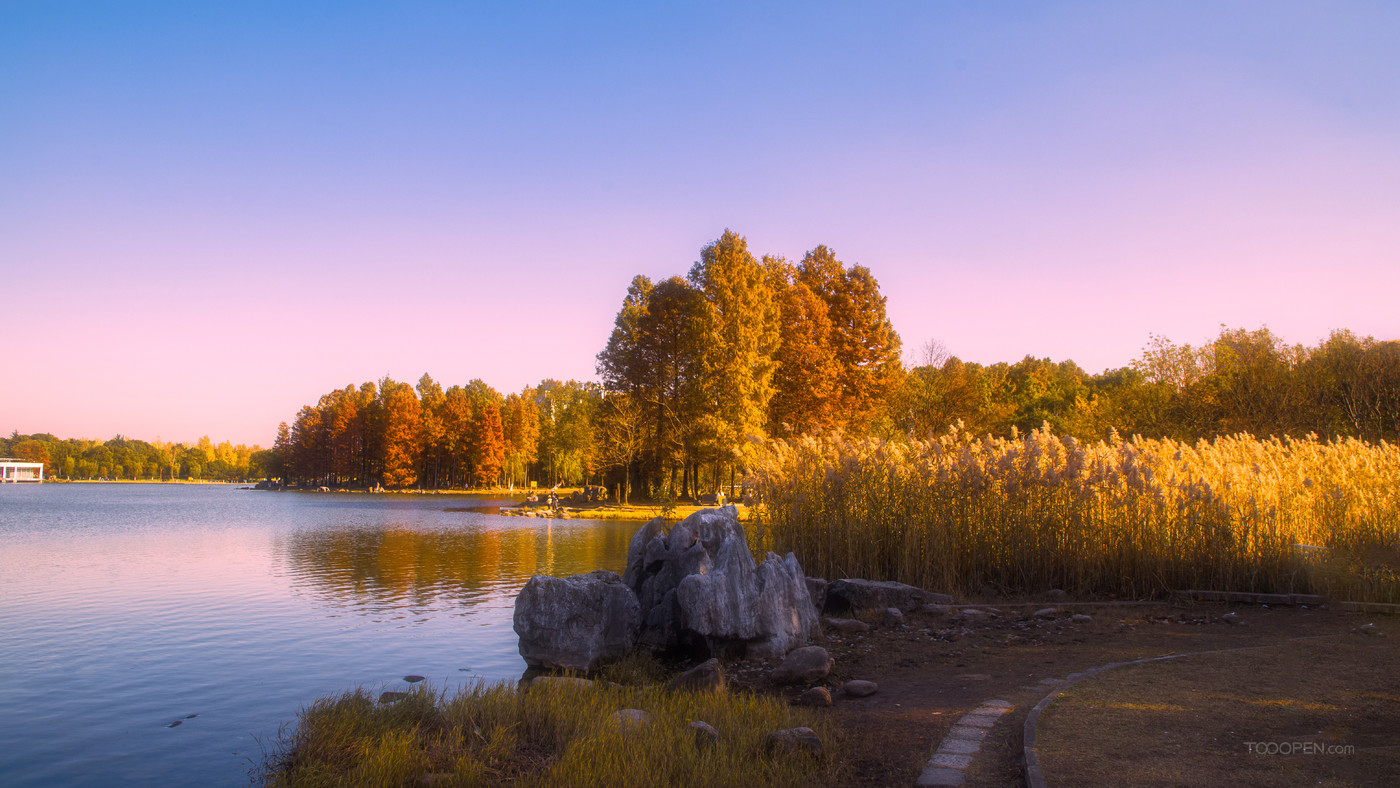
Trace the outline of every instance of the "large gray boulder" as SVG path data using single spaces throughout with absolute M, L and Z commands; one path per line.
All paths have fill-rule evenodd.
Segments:
M 825 611 L 829 613 L 837 613 L 871 611 L 882 611 L 887 608 L 895 608 L 906 612 L 915 610 L 921 605 L 930 603 L 950 604 L 954 601 L 951 596 L 931 592 L 906 584 L 890 581 L 876 581 L 846 578 L 832 582 L 827 588 Z
M 771 552 L 760 566 L 755 564 L 734 506 L 698 511 L 668 530 L 660 518 L 639 529 L 630 542 L 624 583 L 635 592 L 641 611 L 639 645 L 655 650 L 687 651 L 764 658 L 780 657 L 809 640 L 818 620 L 801 568 L 793 555 L 781 558 Z
M 640 623 L 640 610 L 637 598 L 616 573 L 598 569 L 591 573 L 562 578 L 540 575 L 533 577 L 516 598 L 513 620 L 514 631 L 519 635 L 519 651 L 529 666 L 540 668 L 590 671 L 609 661 L 625 655 L 634 648 Z

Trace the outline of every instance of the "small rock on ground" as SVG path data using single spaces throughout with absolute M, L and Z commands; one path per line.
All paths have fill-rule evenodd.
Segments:
M 875 694 L 878 690 L 878 686 L 874 681 L 860 680 L 849 680 L 843 686 L 843 691 L 847 696 L 855 698 L 866 697 Z
M 650 722 L 650 715 L 645 711 L 637 709 L 623 709 L 616 712 L 611 715 L 611 719 L 619 725 L 623 730 L 630 731 L 636 730 L 646 725 Z
M 780 684 L 813 684 L 825 678 L 832 668 L 833 661 L 826 650 L 819 646 L 806 646 L 792 651 L 785 657 L 783 662 L 773 673 L 771 677 L 774 682 Z
M 832 618 L 824 618 L 823 623 L 834 630 L 848 634 L 864 633 L 870 630 L 869 624 L 859 620 L 854 619 Z
M 702 692 L 721 693 L 726 692 L 726 680 L 722 669 L 717 659 L 712 658 L 689 670 L 682 673 L 671 680 L 668 685 L 671 690 L 689 690 Z
M 827 688 L 823 687 L 814 687 L 805 691 L 798 697 L 797 702 L 800 705 L 822 707 L 827 707 L 833 704 L 832 696 Z
M 381 693 L 377 701 L 382 704 L 395 702 L 408 697 L 409 693 L 396 691 L 386 691 Z
M 1053 617 L 1057 614 L 1057 610 L 1053 607 L 1049 607 L 1038 610 L 1034 613 L 1034 618 L 1048 618 Z
M 702 749 L 709 747 L 717 746 L 720 739 L 718 731 L 713 727 L 707 723 L 702 721 L 693 721 L 689 723 L 688 727 L 693 733 L 696 746 Z
M 1072 622 L 1083 623 L 1088 623 L 1093 621 L 1092 617 L 1086 614 L 1074 614 L 1071 618 Z
M 806 754 L 819 757 L 823 755 L 823 744 L 812 729 L 807 726 L 776 731 L 769 734 L 766 741 L 766 747 L 769 752 L 784 754 Z

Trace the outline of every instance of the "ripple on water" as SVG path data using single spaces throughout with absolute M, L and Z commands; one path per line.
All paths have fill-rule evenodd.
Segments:
M 402 680 L 514 680 L 523 670 L 510 620 L 514 595 L 533 573 L 571 574 L 603 567 L 620 570 L 633 526 L 625 523 L 553 522 L 506 518 L 476 510 L 501 501 L 448 506 L 437 497 L 275 494 L 214 485 L 15 485 L 0 490 L 0 653 L 0 711 L 0 771 L 7 786 L 88 785 L 246 785 L 248 768 L 301 706 L 321 696 L 361 686 L 377 691 Z

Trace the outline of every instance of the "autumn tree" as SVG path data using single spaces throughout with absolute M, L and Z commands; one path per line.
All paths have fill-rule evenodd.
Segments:
M 701 442 L 702 418 L 715 412 L 712 404 L 706 402 L 707 387 L 704 382 L 706 343 L 709 336 L 708 305 L 702 293 L 683 278 L 672 277 L 654 285 L 647 277 L 639 276 L 632 281 L 607 346 L 598 356 L 598 371 L 606 390 L 632 395 L 644 410 L 648 424 L 647 458 L 653 482 L 665 489 L 676 489 L 675 476 L 689 465 L 690 455 Z
M 474 470 L 473 479 L 477 487 L 493 486 L 498 484 L 505 456 L 505 447 L 500 409 L 495 401 L 489 401 L 479 412 L 474 424 L 473 437 Z
M 727 229 L 720 238 L 706 246 L 687 278 L 703 297 L 703 308 L 699 316 L 705 334 L 702 349 L 702 380 L 708 415 L 716 418 L 711 438 L 716 459 L 742 465 L 750 445 L 749 436 L 764 437 L 773 390 L 774 356 L 779 344 L 779 310 L 769 273 L 748 251 L 746 239 Z
M 383 451 L 383 485 L 392 488 L 404 488 L 413 486 L 417 480 L 416 468 L 421 447 L 421 405 L 412 387 L 405 383 L 396 382 L 387 377 L 378 384 L 384 420 Z
M 830 329 L 826 344 L 837 365 L 835 400 L 833 410 L 840 426 L 861 430 L 869 428 L 887 409 L 887 402 L 899 385 L 903 370 L 900 358 L 900 340 L 886 314 L 886 301 L 870 271 L 859 264 L 848 269 L 825 245 L 819 245 L 805 255 L 796 272 L 795 282 L 804 286 L 825 303 Z M 793 391 L 795 376 L 784 376 L 786 391 L 781 395 L 783 403 L 799 395 Z M 811 332 L 811 326 L 801 329 Z
M 439 409 L 439 416 L 442 432 L 442 460 L 445 465 L 447 478 L 452 486 L 466 486 L 470 484 L 470 470 L 472 466 L 474 446 L 474 425 L 476 421 L 472 406 L 470 394 L 460 386 L 452 386 L 445 393 Z
M 775 259 L 769 262 L 771 280 L 776 282 L 779 311 L 779 343 L 775 356 L 773 395 L 769 405 L 768 426 L 770 434 L 784 437 L 827 431 L 838 423 L 839 366 L 831 340 L 832 327 L 826 302 L 796 277 L 794 268 L 784 261 Z
M 622 479 L 617 497 L 620 504 L 627 505 L 631 494 L 633 469 L 646 445 L 648 435 L 646 415 L 642 406 L 633 395 L 620 392 L 606 392 L 600 404 L 597 429 L 598 455 L 602 467 L 622 470 Z
M 513 486 L 518 483 L 523 484 L 528 482 L 529 466 L 536 461 L 540 428 L 539 423 L 539 413 L 533 389 L 526 387 L 519 393 L 513 393 L 506 398 L 506 405 L 503 417 L 505 448 L 504 470 L 509 484 Z

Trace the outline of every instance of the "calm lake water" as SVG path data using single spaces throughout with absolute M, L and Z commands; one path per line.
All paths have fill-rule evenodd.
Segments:
M 404 675 L 424 675 L 434 686 L 454 688 L 475 679 L 514 680 L 524 671 L 511 623 L 513 597 L 533 573 L 564 575 L 604 568 L 622 571 L 628 539 L 639 524 L 506 518 L 489 512 L 503 500 L 468 496 L 396 496 L 258 492 L 229 486 L 0 484 L 0 743 L 0 782 L 7 786 L 248 785 L 250 769 L 299 708 L 318 697 L 358 687 L 404 690 Z

